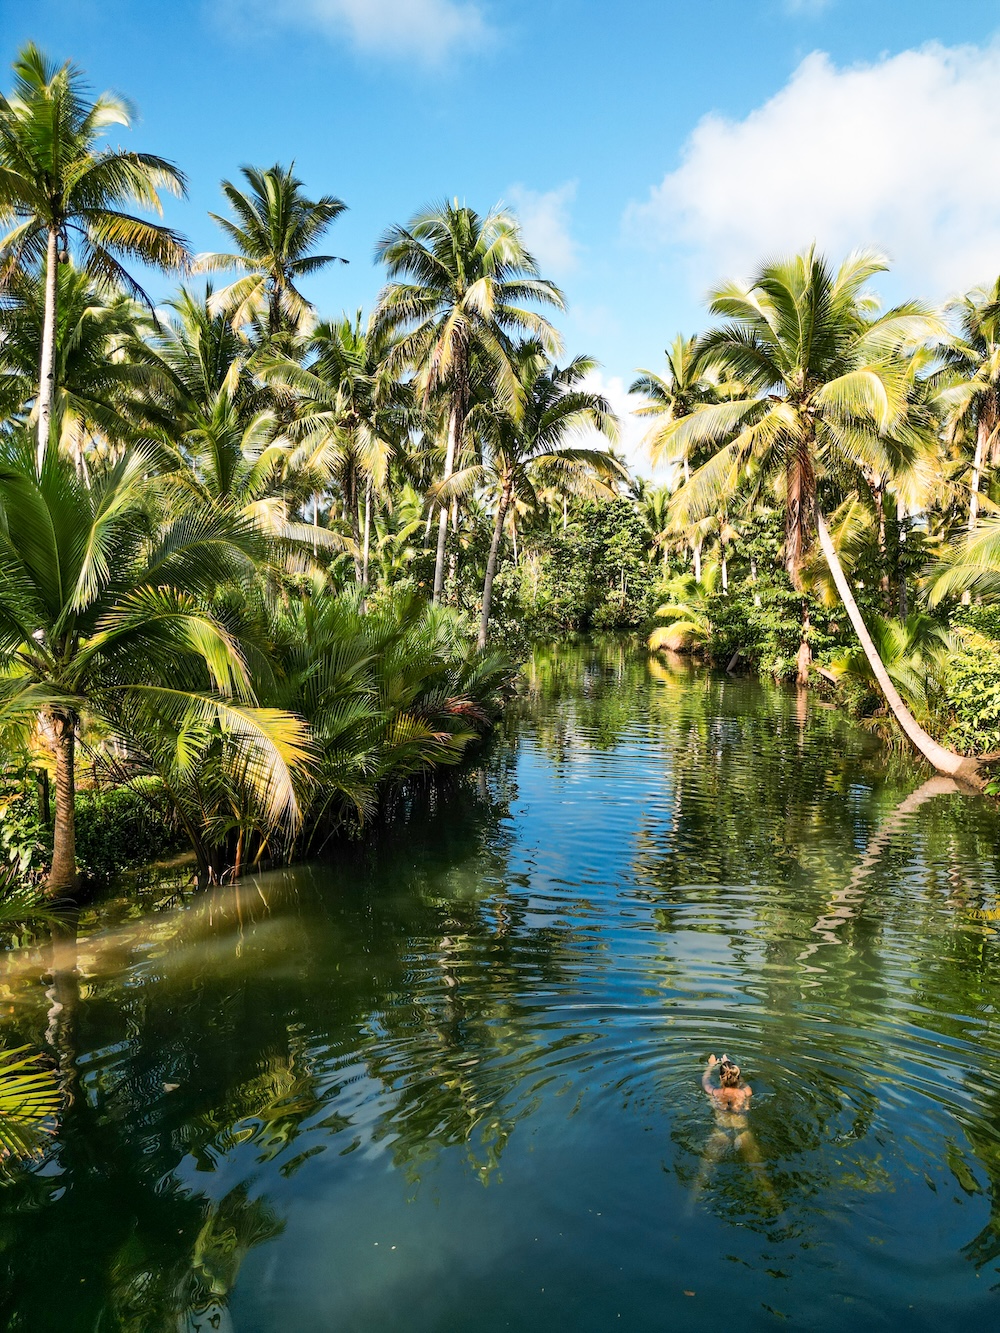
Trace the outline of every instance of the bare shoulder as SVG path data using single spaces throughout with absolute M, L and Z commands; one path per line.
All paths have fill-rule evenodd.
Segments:
M 753 1090 L 750 1084 L 746 1084 L 744 1090 L 745 1096 L 748 1098 L 753 1095 Z

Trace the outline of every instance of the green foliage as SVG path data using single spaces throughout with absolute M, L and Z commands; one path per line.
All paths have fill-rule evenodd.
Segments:
M 530 536 L 518 567 L 507 564 L 498 580 L 501 615 L 519 622 L 528 633 L 542 634 L 565 630 L 617 630 L 642 628 L 649 622 L 656 604 L 660 572 L 648 559 L 648 530 L 630 500 L 619 498 L 612 500 L 588 500 L 576 506 L 568 530 Z
M 956 648 L 949 656 L 945 678 L 946 699 L 953 718 L 947 740 L 962 752 L 978 754 L 1000 750 L 1000 632 L 1000 608 L 985 608 L 974 611 L 967 609 L 953 632 Z
M 0 864 L 9 868 L 20 882 L 37 882 L 51 857 L 51 830 L 46 827 L 40 813 L 36 774 L 25 758 L 5 763 L 0 771 Z
M 142 780 L 132 785 L 78 793 L 76 839 L 78 864 L 86 877 L 99 881 L 107 881 L 129 866 L 148 864 L 185 849 L 187 840 L 159 785 L 152 780 Z

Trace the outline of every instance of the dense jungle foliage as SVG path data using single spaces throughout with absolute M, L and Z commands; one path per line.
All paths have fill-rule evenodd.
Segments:
M 308 277 L 339 259 L 321 248 L 346 204 L 331 193 L 314 197 L 288 166 L 246 167 L 222 185 L 224 250 L 192 256 L 183 237 L 155 219 L 162 193 L 185 194 L 185 176 L 173 162 L 110 145 L 108 127 L 129 125 L 130 108 L 29 46 L 18 55 L 0 111 L 0 627 L 1 853 L 9 876 L 63 895 L 128 865 L 191 850 L 202 882 L 239 874 L 247 865 L 308 853 L 365 828 L 406 786 L 455 763 L 495 722 L 527 639 L 573 631 L 637 631 L 654 650 L 695 653 L 718 665 L 826 687 L 888 736 L 894 719 L 939 768 L 1000 746 L 1000 674 L 997 651 L 1000 284 L 971 294 L 943 313 L 913 302 L 883 311 L 870 292 L 883 261 L 856 253 L 837 270 L 813 251 L 765 266 L 750 283 L 727 282 L 711 296 L 712 328 L 671 344 L 663 371 L 640 371 L 633 388 L 657 482 L 634 477 L 616 448 L 621 423 L 594 384 L 593 358 L 566 355 L 554 321 L 566 299 L 538 270 L 512 213 L 445 202 L 387 230 L 375 248 L 385 282 L 372 311 L 324 318 L 307 300 Z M 155 305 L 142 286 L 150 269 L 178 275 L 174 295 Z

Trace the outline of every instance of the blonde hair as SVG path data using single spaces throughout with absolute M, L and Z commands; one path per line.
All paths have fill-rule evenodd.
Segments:
M 738 1085 L 740 1078 L 741 1071 L 739 1065 L 725 1057 L 719 1064 L 719 1071 L 720 1081 L 723 1087 L 734 1087 Z

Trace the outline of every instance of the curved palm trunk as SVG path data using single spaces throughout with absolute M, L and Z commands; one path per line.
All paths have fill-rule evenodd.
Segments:
M 486 648 L 491 607 L 492 590 L 498 559 L 504 525 L 511 498 L 512 488 L 512 478 L 505 481 L 495 520 L 493 535 L 484 580 L 482 608 L 477 647 L 481 650 Z
M 907 708 L 890 678 L 870 636 L 834 546 L 822 514 L 817 511 L 816 516 L 820 545 L 840 596 L 878 684 L 901 729 L 915 747 L 939 772 L 960 778 L 975 785 L 982 785 L 981 765 L 974 759 L 962 756 L 940 745 L 919 724 Z
M 55 387 L 55 344 L 57 309 L 57 276 L 58 262 L 56 229 L 51 227 L 48 232 L 45 273 L 45 295 L 39 375 L 37 436 L 37 471 L 41 473 L 51 428 L 51 418 Z
M 433 591 L 433 601 L 440 601 L 444 585 L 445 563 L 445 552 L 448 524 L 448 504 L 442 504 L 439 511 L 437 543 Z M 449 415 L 448 431 L 445 464 L 442 481 L 447 481 L 453 474 L 463 422 L 460 407 L 457 400 L 453 405 Z
M 46 885 L 47 894 L 54 896 L 73 891 L 78 882 L 75 854 L 75 735 L 76 719 L 72 714 L 54 713 L 52 719 L 55 742 L 56 781 L 53 859 Z

